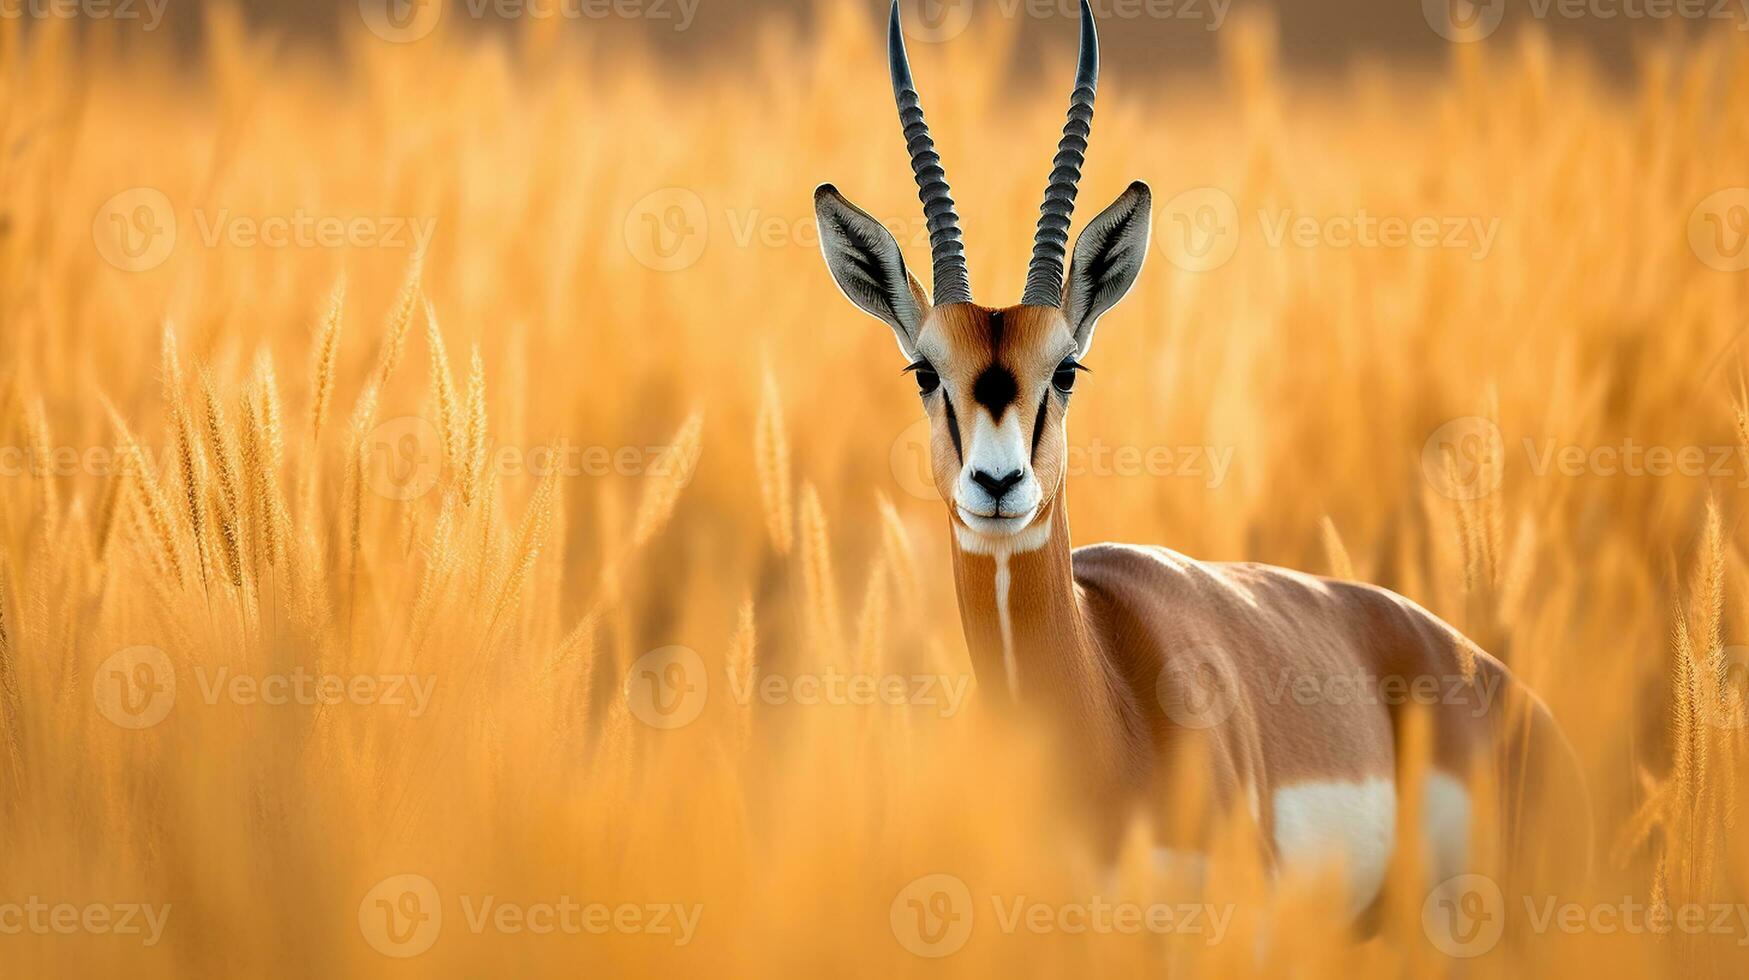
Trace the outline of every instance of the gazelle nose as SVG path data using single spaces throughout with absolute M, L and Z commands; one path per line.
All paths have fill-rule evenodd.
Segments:
M 1023 471 L 1016 469 L 1004 476 L 997 478 L 982 470 L 974 470 L 971 479 L 987 492 L 993 499 L 1000 500 L 1008 490 L 1020 482 L 1023 476 Z

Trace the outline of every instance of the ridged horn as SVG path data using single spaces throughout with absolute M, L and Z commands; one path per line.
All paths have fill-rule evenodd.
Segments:
M 1066 121 L 1043 202 L 1022 300 L 1023 304 L 1056 307 L 1061 305 L 1068 234 L 1078 183 L 1088 144 L 1099 70 L 1098 39 L 1093 13 L 1088 0 L 1081 0 L 1080 56 Z
M 894 93 L 911 163 L 930 234 L 934 305 L 972 301 L 960 222 L 940 159 L 928 130 L 912 78 L 901 28 L 899 0 L 894 0 L 891 10 L 889 33 L 889 64 Z

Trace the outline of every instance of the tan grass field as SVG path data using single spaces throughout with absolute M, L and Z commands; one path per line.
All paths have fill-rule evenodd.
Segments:
M 116 29 L 0 22 L 0 819 L 0 973 L 9 976 L 439 976 L 1163 974 L 1183 976 L 1740 976 L 1749 955 L 1749 862 L 1737 842 L 1749 587 L 1741 522 L 1749 490 L 1743 371 L 1749 272 L 1732 271 L 1749 185 L 1749 48 L 1738 33 L 1648 44 L 1626 84 L 1558 48 L 1527 41 L 1458 45 L 1437 73 L 1361 67 L 1342 79 L 1297 80 L 1276 66 L 1266 23 L 1228 26 L 1220 75 L 1197 82 L 1104 77 L 1080 217 L 1139 176 L 1156 192 L 1155 247 L 1134 294 L 1102 324 L 1069 425 L 1085 465 L 1069 480 L 1074 540 L 1161 543 L 1202 559 L 1253 559 L 1377 582 L 1418 600 L 1502 658 L 1546 698 L 1580 752 L 1597 809 L 1597 866 L 1558 895 L 1581 917 L 1570 931 L 1513 899 L 1496 910 L 1510 936 L 1469 961 L 1440 950 L 1413 867 L 1399 872 L 1379 936 L 1354 942 L 1315 879 L 1270 885 L 1233 828 L 1206 895 L 1149 874 L 1141 827 L 1115 876 L 1059 831 L 1051 766 L 1026 733 L 980 711 L 954 604 L 944 516 L 912 468 L 920 411 L 886 329 L 842 301 L 813 246 L 810 191 L 826 179 L 900 229 L 915 267 L 926 248 L 871 18 L 821 8 L 822 36 L 806 43 L 774 25 L 733 60 L 675 70 L 626 48 L 582 45 L 533 20 L 505 38 L 385 43 L 353 24 L 338 54 L 275 43 L 221 13 L 194 63 Z M 965 224 L 974 286 L 984 303 L 1017 298 L 1063 95 L 1004 75 L 1010 31 L 995 19 L 912 56 Z M 1283 216 L 1350 217 L 1456 218 L 1490 239 L 1397 248 L 1273 236 Z M 1205 903 L 1225 924 L 1135 931 L 1072 928 L 1093 897 L 1141 908 Z M 900 704 L 758 687 L 819 675 L 902 678 Z M 908 915 L 940 895 L 970 934 L 923 936 Z M 1188 244 L 1211 213 L 1237 235 L 1225 262 Z M 161 930 L 128 934 L 117 919 L 132 905 L 158 907 Z M 1536 814 L 1546 833 L 1580 833 L 1580 814 Z M 1672 919 L 1610 915 L 1625 904 L 1667 904 Z M 1702 907 L 1705 928 L 1674 927 L 1683 906 Z M 1070 77 L 1067 45 L 1043 75 Z

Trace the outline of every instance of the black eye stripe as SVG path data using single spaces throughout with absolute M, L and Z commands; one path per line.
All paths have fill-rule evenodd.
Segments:
M 943 393 L 943 401 L 946 407 L 946 419 L 950 432 L 950 436 L 956 455 L 956 461 L 963 465 L 964 460 L 960 432 L 956 413 L 954 409 L 952 399 Z
M 1046 419 L 1049 401 L 1049 395 L 1047 391 L 1041 399 L 1036 416 L 1031 445 L 1031 456 L 1036 465 L 1036 455 L 1042 436 L 1043 429 Z

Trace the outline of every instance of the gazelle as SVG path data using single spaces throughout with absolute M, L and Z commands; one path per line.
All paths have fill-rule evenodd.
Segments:
M 931 422 L 932 476 L 948 509 L 956 587 L 966 640 L 981 687 L 1045 712 L 1090 783 L 1090 799 L 1110 832 L 1139 807 L 1161 807 L 1165 768 L 1191 744 L 1212 767 L 1210 818 L 1232 807 L 1247 807 L 1262 833 L 1266 856 L 1277 868 L 1339 860 L 1347 873 L 1349 908 L 1359 914 L 1379 893 L 1396 840 L 1404 705 L 1425 706 L 1431 738 L 1421 829 L 1436 874 L 1464 871 L 1471 847 L 1471 776 L 1483 772 L 1516 801 L 1521 786 L 1583 792 L 1571 750 L 1541 702 L 1464 636 L 1409 600 L 1382 589 L 1259 565 L 1203 563 L 1162 548 L 1103 544 L 1071 550 L 1064 493 L 1067 410 L 1098 322 L 1137 280 L 1150 239 L 1150 190 L 1134 182 L 1082 230 L 1065 273 L 1065 250 L 1098 82 L 1098 46 L 1092 9 L 1082 0 L 1079 62 L 1066 125 L 1050 172 L 1021 303 L 996 309 L 973 303 L 958 216 L 914 87 L 895 1 L 889 24 L 889 66 L 903 132 L 930 231 L 934 295 L 910 274 L 894 236 L 827 183 L 814 192 L 821 245 L 831 275 L 851 301 L 892 328 Z M 1161 838 L 1162 854 L 1196 851 L 1195 828 Z

